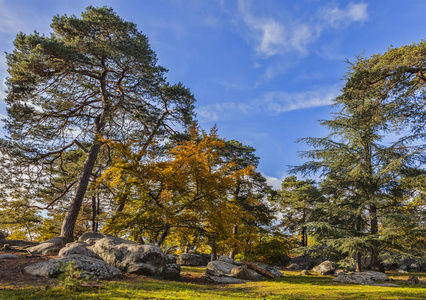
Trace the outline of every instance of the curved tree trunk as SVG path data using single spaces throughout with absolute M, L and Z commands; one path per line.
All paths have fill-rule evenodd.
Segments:
M 105 63 L 105 59 L 102 57 L 101 63 L 103 70 L 102 74 L 99 79 L 99 89 L 102 101 L 102 110 L 99 116 L 96 117 L 94 123 L 94 134 L 93 143 L 87 155 L 79 181 L 78 187 L 76 192 L 64 219 L 61 230 L 61 236 L 66 238 L 73 239 L 73 234 L 77 218 L 89 183 L 91 178 L 92 174 L 102 143 L 99 139 L 110 113 L 110 106 L 107 102 L 106 86 L 106 82 L 105 80 L 108 73 Z
M 84 197 L 86 191 L 96 162 L 101 145 L 101 141 L 95 141 L 90 150 L 87 157 L 80 177 L 78 186 L 77 190 L 64 219 L 61 230 L 61 236 L 66 238 L 73 239 L 73 234 L 76 222 Z

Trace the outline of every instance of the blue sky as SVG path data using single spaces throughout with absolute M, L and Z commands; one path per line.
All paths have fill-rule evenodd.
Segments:
M 57 14 L 79 15 L 88 5 L 112 7 L 123 19 L 136 23 L 141 31 L 149 37 L 151 46 L 157 54 L 160 64 L 169 69 L 168 78 L 172 83 L 181 82 L 192 90 L 197 100 L 196 110 L 200 124 L 207 131 L 216 123 L 220 135 L 227 139 L 234 139 L 254 147 L 260 159 L 259 169 L 276 188 L 288 173 L 288 165 L 298 165 L 304 162 L 298 157 L 297 152 L 309 149 L 305 145 L 295 143 L 296 139 L 306 137 L 319 137 L 327 134 L 326 128 L 321 128 L 317 120 L 331 118 L 330 100 L 338 95 L 346 67 L 345 59 L 353 60 L 355 55 L 382 53 L 391 45 L 395 47 L 420 41 L 425 35 L 423 23 L 426 1 L 420 0 L 403 1 L 385 0 L 366 1 L 274 0 L 255 1 L 199 0 L 118 0 L 114 1 L 48 0 L 0 0 L 0 114 L 6 115 L 4 100 L 5 90 L 4 79 L 7 75 L 4 52 L 10 52 L 13 48 L 13 40 L 18 32 L 31 33 L 35 30 L 48 34 L 52 17 Z

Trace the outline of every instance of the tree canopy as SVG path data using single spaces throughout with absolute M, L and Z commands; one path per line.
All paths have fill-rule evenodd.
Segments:
M 170 85 L 165 78 L 166 69 L 158 65 L 155 53 L 149 46 L 147 37 L 141 33 L 133 23 L 124 21 L 110 8 L 103 7 L 97 8 L 89 6 L 79 17 L 73 16 L 54 16 L 51 26 L 54 31 L 49 37 L 36 33 L 29 35 L 18 33 L 14 43 L 15 49 L 7 55 L 7 60 L 9 76 L 6 83 L 8 87 L 6 100 L 8 116 L 5 121 L 8 136 L 2 141 L 3 151 L 7 149 L 10 156 L 18 156 L 30 163 L 37 163 L 40 169 L 46 170 L 57 160 L 61 160 L 63 152 L 86 141 L 89 147 L 86 151 L 87 157 L 80 173 L 80 178 L 62 228 L 61 234 L 66 237 L 72 237 L 74 225 L 94 167 L 98 159 L 98 153 L 104 145 L 102 139 L 126 141 L 134 140 L 138 142 L 139 147 L 149 146 L 153 139 L 172 133 L 178 124 L 186 124 L 191 123 L 194 97 L 182 84 Z

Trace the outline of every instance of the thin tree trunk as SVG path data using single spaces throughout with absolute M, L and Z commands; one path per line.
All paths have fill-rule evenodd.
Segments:
M 92 196 L 92 231 L 95 232 L 96 232 L 96 225 L 97 209 L 97 205 L 96 196 Z
M 302 226 L 301 235 L 301 245 L 302 247 L 306 247 L 307 245 L 307 230 L 306 226 Z
M 361 251 L 360 253 L 359 251 L 355 253 L 356 267 L 356 272 L 361 272 L 362 268 L 362 260 Z
M 168 234 L 170 227 L 171 227 L 169 223 L 166 222 L 163 227 L 162 236 L 161 234 L 160 238 L 157 243 L 158 246 L 161 246 Z
M 370 268 L 373 269 L 383 270 L 383 266 L 381 262 L 379 261 L 378 256 L 378 243 L 377 241 L 373 241 L 373 248 L 371 252 L 371 263 Z M 370 208 L 371 234 L 373 235 L 377 235 L 378 233 L 378 223 L 377 212 L 377 208 L 373 203 L 371 206 L 370 204 Z
M 96 212 L 97 216 L 101 215 L 100 214 L 100 198 L 98 193 L 97 195 L 97 201 L 96 205 L 97 203 Z M 98 232 L 99 228 L 99 221 L 96 221 L 95 232 Z
M 236 250 L 236 245 L 234 244 L 231 248 L 230 252 L 229 257 L 233 259 L 235 258 Z M 234 240 L 238 234 L 238 225 L 234 224 L 233 227 L 233 232 Z
M 211 239 L 211 261 L 216 261 L 217 259 L 217 251 L 215 239 L 213 236 Z
M 360 251 L 357 251 L 355 254 L 356 268 L 356 272 L 361 272 L 362 268 L 362 256 Z M 357 234 L 359 235 L 361 231 L 361 228 L 362 220 L 361 216 L 358 216 L 356 226 Z

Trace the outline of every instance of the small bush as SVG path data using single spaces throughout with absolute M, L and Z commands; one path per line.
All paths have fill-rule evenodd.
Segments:
M 75 265 L 75 261 L 71 261 L 66 264 L 61 264 L 60 268 L 61 274 L 59 277 L 59 286 L 63 288 L 64 290 L 69 291 L 76 291 L 81 290 L 83 284 L 89 280 L 91 276 L 83 276 L 85 275 L 82 270 L 78 269 Z

